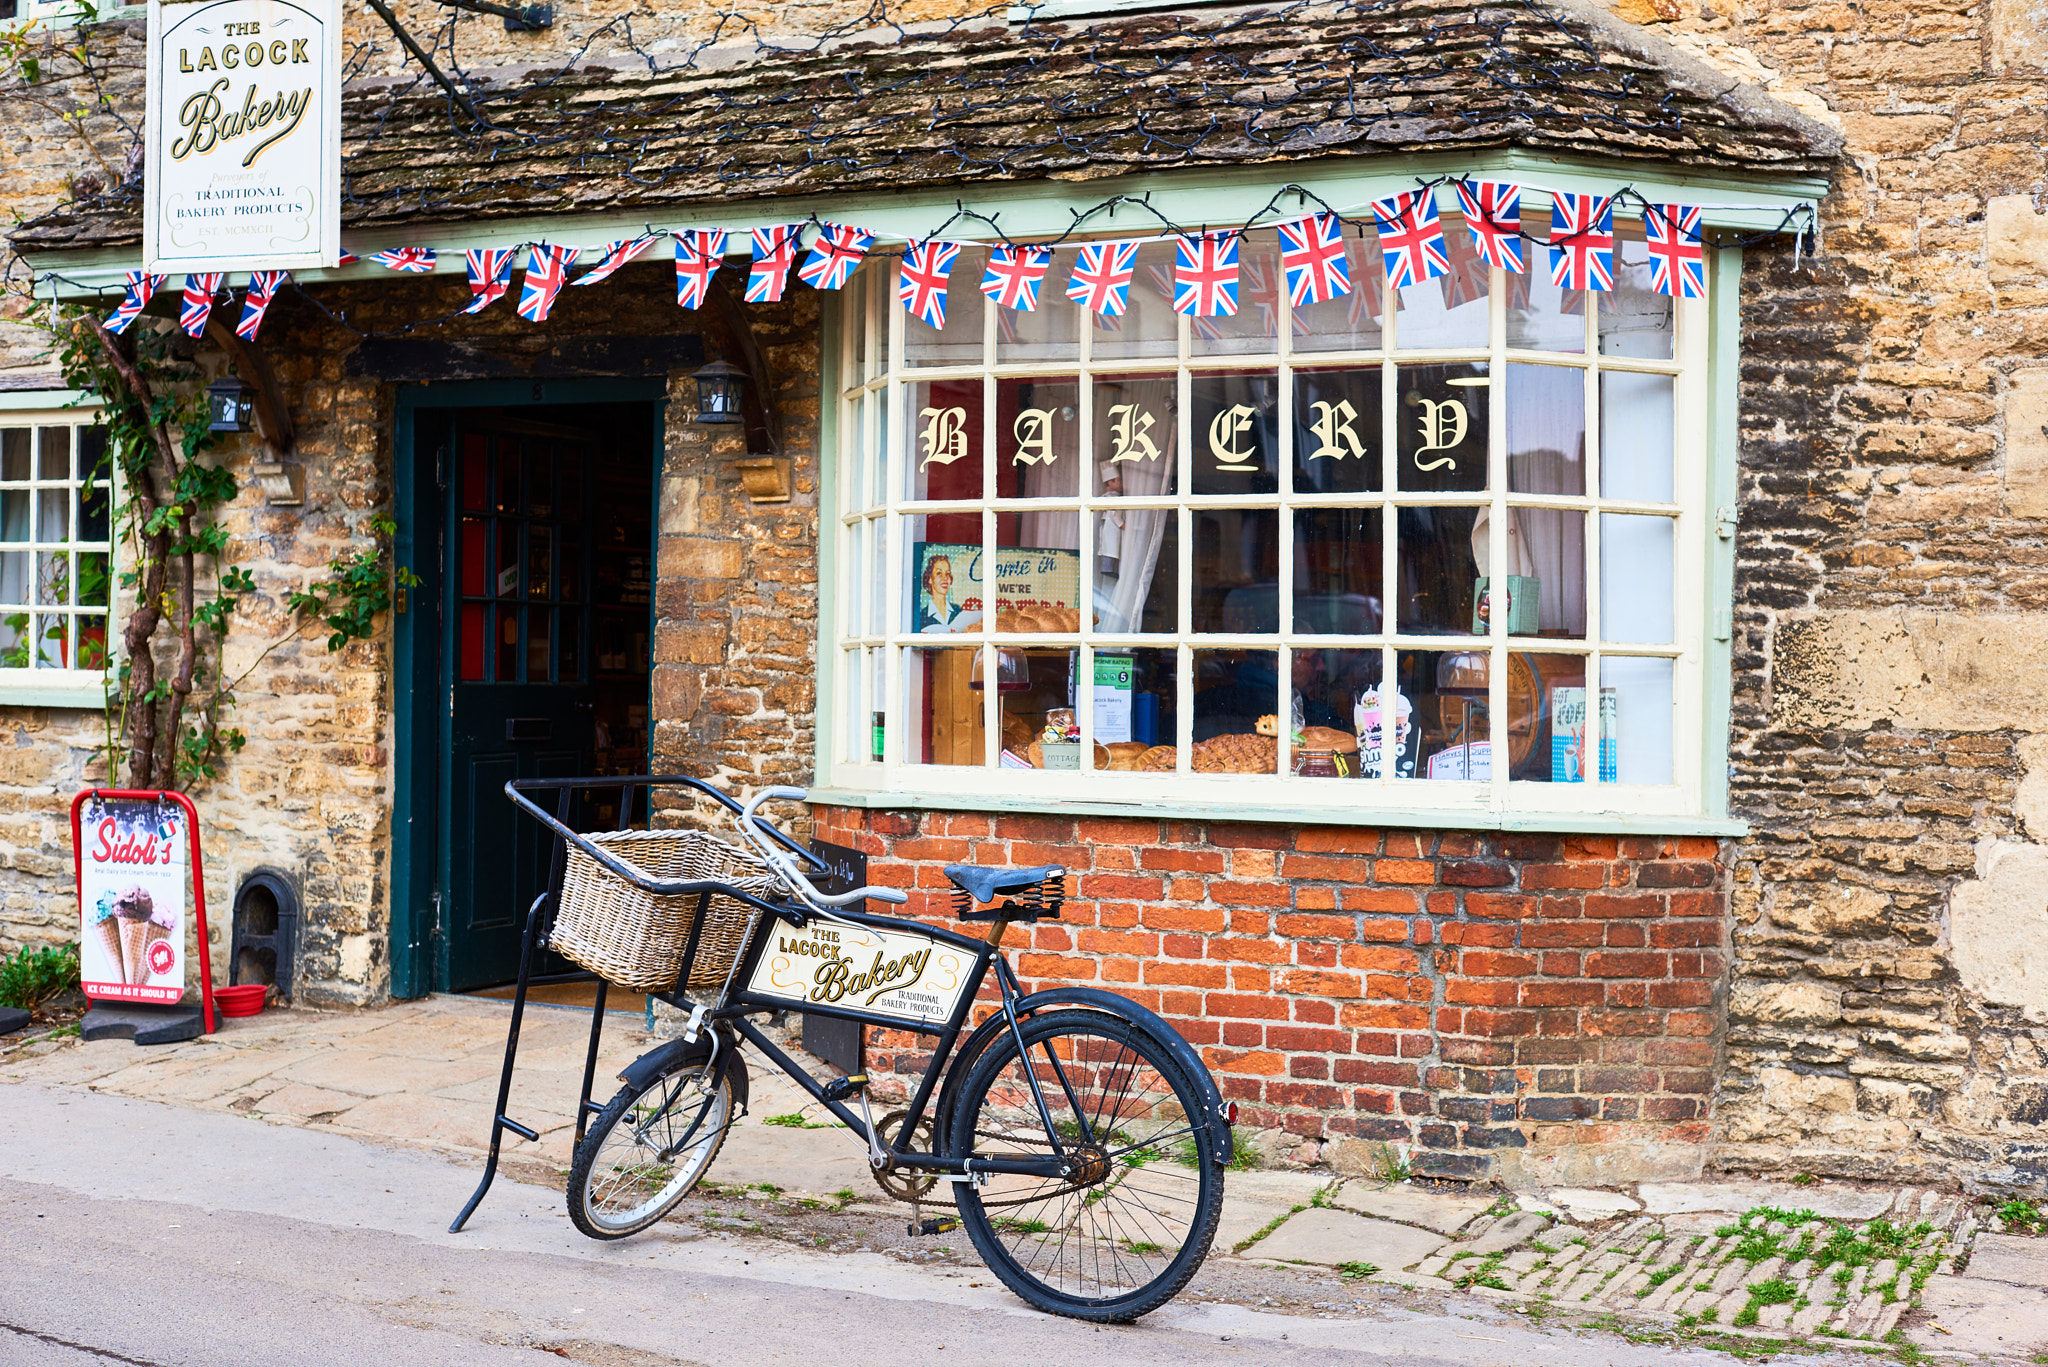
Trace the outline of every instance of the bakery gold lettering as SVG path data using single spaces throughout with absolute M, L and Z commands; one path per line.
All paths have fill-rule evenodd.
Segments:
M 883 994 L 913 985 L 921 979 L 930 959 L 931 949 L 927 947 L 889 960 L 879 948 L 868 971 L 855 974 L 853 960 L 836 957 L 821 965 L 814 974 L 815 986 L 808 996 L 812 1002 L 827 1004 L 850 998 L 864 998 L 863 1004 L 871 1004 Z
M 252 165 L 267 149 L 296 129 L 311 106 L 313 87 L 277 94 L 268 100 L 259 100 L 256 87 L 251 84 L 239 109 L 229 113 L 222 97 L 230 82 L 223 76 L 205 91 L 190 95 L 179 109 L 178 122 L 185 134 L 174 140 L 169 151 L 173 161 L 181 161 L 190 156 L 207 154 L 220 145 L 263 130 L 268 132 L 240 161 L 242 168 Z M 210 56 L 210 49 L 202 51 L 202 67 Z M 235 49 L 227 48 L 223 56 L 232 55 Z

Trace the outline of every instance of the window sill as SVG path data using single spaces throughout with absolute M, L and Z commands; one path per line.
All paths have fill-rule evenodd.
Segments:
M 1749 834 L 1749 823 L 1740 819 L 1691 816 L 1644 815 L 1621 812 L 1561 813 L 1505 813 L 1418 809 L 1370 812 L 1318 806 L 1297 807 L 1178 801 L 1118 802 L 924 792 L 879 792 L 828 787 L 809 789 L 805 800 L 826 805 L 882 809 L 1003 812 L 1036 814 L 1135 817 L 1213 822 L 1506 831 L 1569 834 L 1662 835 L 1742 838 Z
M 61 671 L 0 670 L 0 706 L 74 709 L 100 711 L 106 707 L 105 677 L 97 672 Z

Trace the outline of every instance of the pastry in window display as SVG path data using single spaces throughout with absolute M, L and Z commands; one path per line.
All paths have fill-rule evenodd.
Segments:
M 1147 749 L 1138 759 L 1133 767 L 1137 772 L 1172 772 L 1177 769 L 1178 759 L 1177 745 L 1158 745 Z
M 1274 774 L 1277 770 L 1278 747 L 1277 738 L 1255 734 L 1221 735 L 1196 744 L 1193 753 L 1193 770 L 1199 773 L 1247 774 Z
M 1121 741 L 1097 745 L 1098 758 L 1106 749 L 1109 758 L 1105 768 L 1114 771 L 1137 771 L 1143 757 L 1157 748 L 1164 748 L 1170 751 L 1172 747 L 1155 747 L 1140 741 Z

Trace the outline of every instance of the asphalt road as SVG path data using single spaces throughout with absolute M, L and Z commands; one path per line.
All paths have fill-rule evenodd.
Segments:
M 541 1363 L 543 1357 L 623 1367 L 749 1367 L 853 1359 L 998 1367 L 1318 1364 L 1622 1367 L 1725 1366 L 1729 1358 L 1703 1350 L 1631 1345 L 1611 1335 L 1528 1328 L 1475 1302 L 1470 1316 L 1416 1314 L 1390 1306 L 1364 1316 L 1315 1320 L 1219 1304 L 1174 1304 L 1133 1327 L 1099 1328 L 1034 1313 L 978 1269 L 927 1269 L 878 1254 L 813 1254 L 765 1239 L 725 1237 L 668 1225 L 616 1244 L 587 1241 L 569 1225 L 558 1193 L 501 1180 L 462 1236 L 444 1232 L 475 1180 L 475 1171 L 428 1154 L 386 1150 L 327 1133 L 83 1092 L 0 1086 L 0 1367 L 123 1363 L 146 1367 L 427 1367 Z

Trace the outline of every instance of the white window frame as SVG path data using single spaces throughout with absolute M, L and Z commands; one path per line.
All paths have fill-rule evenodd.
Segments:
M 78 708 L 99 710 L 105 706 L 106 669 L 0 666 L 0 705 Z M 0 427 L 30 429 L 32 443 L 39 428 L 59 426 L 78 428 L 95 426 L 100 408 L 84 391 L 0 391 Z M 34 578 L 33 555 L 38 551 L 62 548 L 75 552 L 107 553 L 110 579 L 105 648 L 109 667 L 118 655 L 119 641 L 116 625 L 122 596 L 118 588 L 118 559 L 111 537 L 107 542 L 84 542 L 74 539 L 61 543 L 6 543 L 5 549 L 22 549 L 31 553 L 31 582 Z M 70 477 L 60 483 L 71 493 L 71 506 L 75 515 L 77 489 L 81 484 L 75 462 Z M 40 479 L 32 465 L 31 486 L 52 487 L 61 482 Z M 74 603 L 63 608 L 74 619 L 81 610 Z M 0 484 L 0 489 L 16 488 L 14 484 Z M 13 609 L 0 605 L 0 615 Z M 117 481 L 111 491 L 118 496 Z

